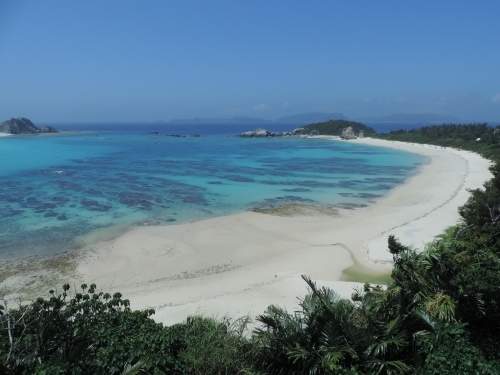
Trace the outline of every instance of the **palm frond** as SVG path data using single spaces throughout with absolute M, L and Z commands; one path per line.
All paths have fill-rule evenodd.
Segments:
M 386 361 L 378 359 L 370 359 L 366 361 L 366 366 L 371 370 L 370 375 L 376 375 L 385 373 L 389 375 L 401 375 L 409 373 L 412 371 L 412 368 L 403 362 L 398 360 L 390 361 Z
M 457 307 L 457 302 L 451 297 L 440 291 L 433 296 L 429 296 L 426 303 L 425 308 L 428 313 L 439 320 L 445 322 L 452 322 L 456 321 L 455 314 Z
M 149 352 L 148 352 L 140 358 L 135 364 L 126 363 L 123 371 L 120 375 L 134 375 L 146 373 L 146 371 L 155 355 L 155 353 Z

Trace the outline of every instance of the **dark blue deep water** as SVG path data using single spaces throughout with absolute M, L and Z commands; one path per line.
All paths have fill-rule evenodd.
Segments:
M 189 124 L 90 125 L 77 124 L 58 127 L 72 131 L 50 136 L 0 137 L 0 157 L 3 162 L 0 171 L 0 259 L 28 255 L 45 255 L 77 248 L 76 238 L 104 228 L 134 225 L 169 225 L 239 212 L 258 206 L 275 206 L 289 201 L 340 207 L 360 207 L 381 196 L 416 172 L 417 167 L 426 161 L 422 156 L 384 148 L 371 147 L 343 141 L 290 138 L 245 139 L 232 136 L 259 125 Z M 291 130 L 295 126 L 286 124 L 264 125 L 267 129 L 275 131 Z M 201 137 L 191 137 L 196 132 Z

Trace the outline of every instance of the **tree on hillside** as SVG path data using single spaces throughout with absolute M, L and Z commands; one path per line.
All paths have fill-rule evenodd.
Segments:
M 497 172 L 499 166 L 498 164 L 491 168 L 495 176 L 484 184 L 484 189 L 476 189 L 470 191 L 471 195 L 464 206 L 460 207 L 459 212 L 462 217 L 468 225 L 478 227 L 488 224 L 495 224 L 500 222 L 500 176 Z

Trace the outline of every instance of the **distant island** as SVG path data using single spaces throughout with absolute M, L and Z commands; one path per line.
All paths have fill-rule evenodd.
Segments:
M 461 122 L 461 120 L 454 116 L 446 115 L 441 115 L 430 113 L 399 113 L 390 115 L 378 117 L 366 117 L 357 119 L 360 121 L 383 122 L 395 122 L 410 123 L 429 122 L 454 123 Z
M 228 123 L 232 124 L 237 123 L 257 123 L 272 122 L 269 120 L 265 120 L 260 118 L 242 117 L 234 117 L 232 118 L 203 118 L 181 119 L 174 119 L 169 122 L 172 123 Z
M 232 124 L 237 123 L 269 123 L 273 122 L 284 123 L 309 123 L 333 120 L 347 120 L 349 119 L 340 113 L 332 113 L 315 112 L 311 113 L 297 114 L 279 118 L 273 121 L 260 118 L 244 117 L 222 118 L 203 118 L 181 119 L 174 119 L 169 122 L 171 123 L 228 123 Z
M 311 113 L 299 114 L 279 118 L 274 122 L 289 123 L 307 123 L 320 122 L 332 120 L 349 120 L 341 113 L 332 113 L 315 112 Z
M 221 118 L 203 118 L 181 119 L 173 119 L 169 123 L 225 123 L 229 124 L 244 123 L 252 124 L 261 123 L 288 123 L 307 124 L 341 120 L 349 121 L 350 119 L 341 113 L 311 112 L 281 117 L 275 120 L 266 120 L 261 118 L 245 117 Z M 398 113 L 389 115 L 376 117 L 367 117 L 357 118 L 356 121 L 383 122 L 418 123 L 428 123 L 432 122 L 449 123 L 461 123 L 460 119 L 454 116 L 448 115 L 442 115 L 431 113 Z
M 27 118 L 20 117 L 18 118 L 11 118 L 7 120 L 0 123 L 0 133 L 11 134 L 15 135 L 24 134 L 51 133 L 59 133 L 56 129 L 50 126 L 44 126 L 40 128 L 36 126 Z

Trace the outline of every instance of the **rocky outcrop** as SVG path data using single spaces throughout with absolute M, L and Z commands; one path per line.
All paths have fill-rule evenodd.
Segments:
M 259 128 L 252 131 L 250 131 L 244 132 L 239 135 L 241 137 L 250 138 L 257 137 L 255 138 L 274 137 L 280 137 L 293 135 L 291 133 L 287 132 L 273 132 L 260 128 Z
M 357 137 L 354 132 L 353 128 L 350 126 L 344 129 L 343 129 L 340 137 L 345 140 L 356 139 Z
M 357 137 L 360 138 L 364 138 L 364 134 L 363 130 L 361 130 L 358 135 Z
M 295 129 L 290 133 L 293 135 L 300 135 L 304 134 L 305 130 L 304 128 L 300 127 Z
M 41 131 L 29 120 L 25 118 L 12 118 L 1 123 L 0 124 L 0 132 L 11 134 L 26 134 L 37 133 Z
M 260 128 L 259 128 L 254 131 L 254 137 L 267 137 L 270 132 L 264 129 Z
M 40 128 L 40 133 L 58 133 L 58 132 L 54 127 L 46 125 Z
M 10 134 L 25 134 L 48 133 L 57 133 L 58 131 L 54 128 L 50 126 L 45 126 L 40 129 L 33 124 L 29 119 L 20 117 L 21 118 L 12 118 L 8 120 L 4 121 L 0 123 L 0 132 Z

